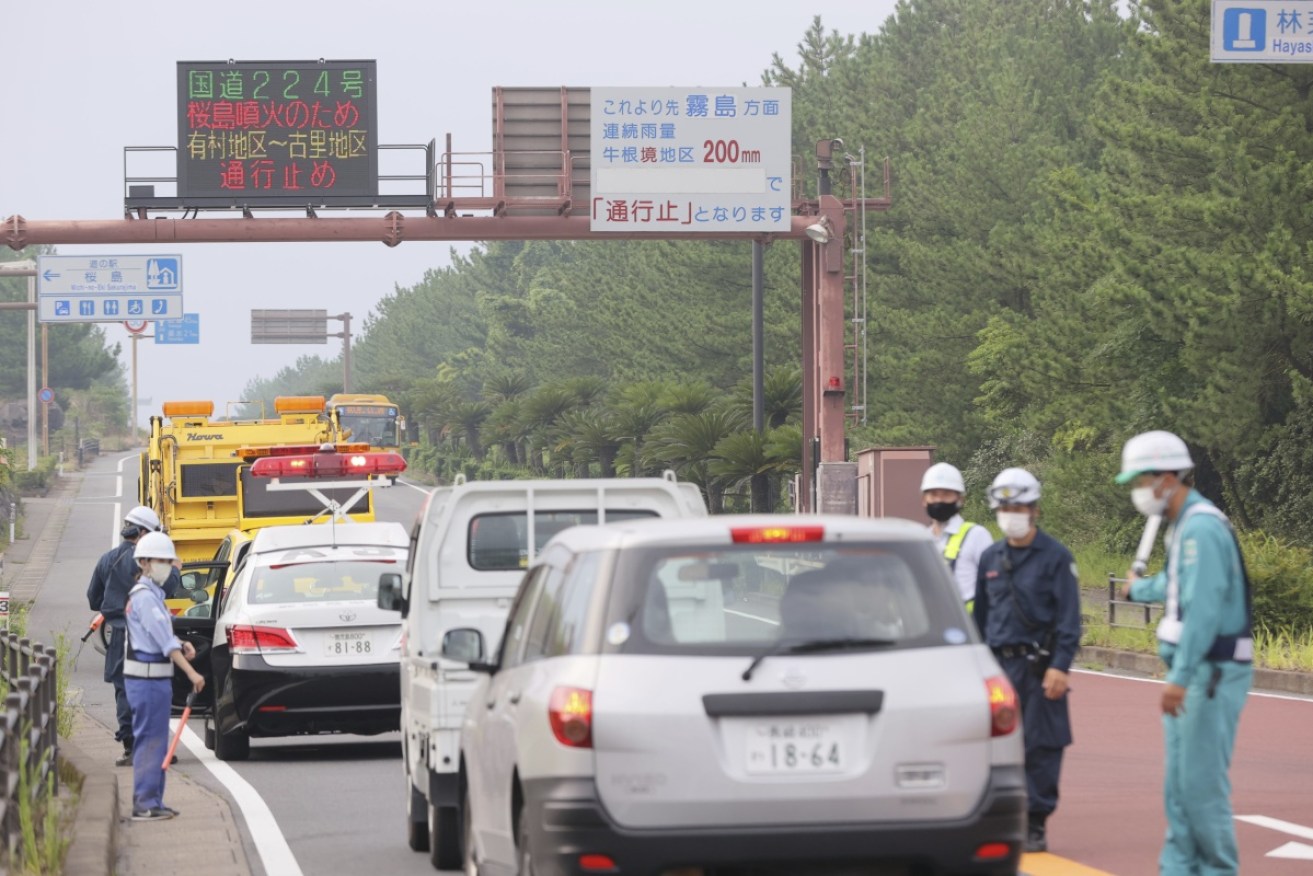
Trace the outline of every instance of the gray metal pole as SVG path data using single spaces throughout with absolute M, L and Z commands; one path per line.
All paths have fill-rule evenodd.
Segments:
M 28 259 L 0 264 L 0 276 L 26 276 L 28 280 L 28 294 L 27 373 L 28 469 L 33 470 L 37 465 L 36 408 L 36 286 L 37 264 L 34 260 Z
M 38 462 L 36 440 L 36 348 L 35 340 L 36 328 L 36 311 L 34 306 L 28 313 L 27 357 L 28 427 L 28 470 L 36 470 Z M 28 303 L 36 305 L 36 271 L 34 263 L 31 273 L 28 277 Z
M 753 240 L 752 245 L 752 332 L 753 354 L 753 429 L 759 433 L 764 431 L 764 301 L 763 278 L 764 246 L 760 240 Z

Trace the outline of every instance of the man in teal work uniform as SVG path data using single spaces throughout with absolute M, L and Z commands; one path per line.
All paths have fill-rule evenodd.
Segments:
M 1124 445 L 1119 484 L 1133 483 L 1132 502 L 1144 516 L 1161 515 L 1170 525 L 1166 539 L 1166 570 L 1142 579 L 1132 569 L 1122 595 L 1134 601 L 1166 603 L 1158 630 L 1159 652 L 1169 669 L 1161 700 L 1166 752 L 1164 796 L 1168 829 L 1159 862 L 1160 874 L 1202 876 L 1238 873 L 1238 853 L 1232 815 L 1228 771 L 1240 715 L 1252 680 L 1252 606 L 1250 589 L 1235 536 L 1225 515 L 1193 488 L 1193 462 L 1184 441 L 1170 432 L 1156 431 L 1136 435 Z

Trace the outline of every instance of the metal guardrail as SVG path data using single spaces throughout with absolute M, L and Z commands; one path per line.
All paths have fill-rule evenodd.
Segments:
M 94 457 L 100 454 L 99 438 L 85 438 L 80 441 L 77 448 L 77 459 L 79 468 L 83 466 L 85 457 L 90 456 Z
M 1125 584 L 1127 579 L 1117 576 L 1113 573 L 1108 573 L 1108 604 L 1107 613 L 1109 627 L 1147 627 L 1154 623 L 1161 614 L 1162 606 L 1149 603 L 1143 603 L 1120 599 L 1119 594 L 1120 585 Z M 1118 610 L 1119 606 L 1124 610 L 1133 608 L 1133 614 L 1138 616 L 1139 620 L 1135 623 L 1118 621 Z
M 25 773 L 29 806 L 33 804 L 45 793 L 48 779 L 58 783 L 57 756 L 58 748 L 57 725 L 58 700 L 57 691 L 57 655 L 56 650 L 9 633 L 0 634 L 0 679 L 7 691 L 0 719 L 0 834 L 11 865 L 20 859 L 22 842 L 20 818 L 20 793 L 23 783 L 21 777 Z

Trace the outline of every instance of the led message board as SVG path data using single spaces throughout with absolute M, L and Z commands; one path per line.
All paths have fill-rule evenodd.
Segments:
M 336 199 L 378 196 L 376 61 L 321 61 L 190 61 L 178 63 L 178 193 L 180 198 L 231 198 L 244 203 L 279 202 L 332 204 Z

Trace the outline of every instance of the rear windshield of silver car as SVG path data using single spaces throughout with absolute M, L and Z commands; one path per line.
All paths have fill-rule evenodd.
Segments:
M 526 511 L 479 514 L 471 519 L 467 538 L 469 566 L 478 571 L 503 571 L 524 569 L 528 566 L 529 520 Z M 583 510 L 562 510 L 536 511 L 533 516 L 533 537 L 535 554 L 558 532 L 570 526 L 599 524 L 598 513 L 595 508 Z M 606 512 L 606 522 L 657 517 L 657 512 L 645 510 L 608 510 Z
M 605 625 L 603 650 L 614 653 L 673 654 L 748 654 L 769 646 L 834 639 L 875 639 L 894 649 L 960 644 L 979 639 L 971 621 L 965 617 L 945 565 L 929 545 L 920 543 L 862 544 L 737 545 L 711 548 L 656 548 L 624 551 L 616 560 Z

